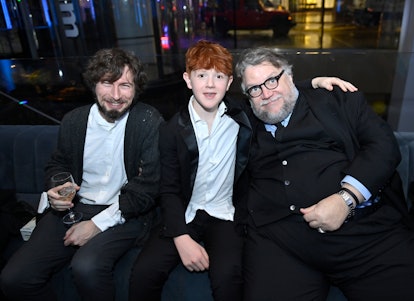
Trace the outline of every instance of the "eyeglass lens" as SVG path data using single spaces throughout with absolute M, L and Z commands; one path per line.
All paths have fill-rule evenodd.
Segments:
M 283 70 L 276 76 L 268 78 L 265 82 L 259 85 L 253 86 L 246 90 L 246 93 L 250 95 L 252 97 L 257 97 L 261 95 L 263 93 L 262 86 L 265 86 L 267 89 L 272 90 L 277 88 L 278 86 L 279 79 L 280 79 L 284 72 L 284 70 Z

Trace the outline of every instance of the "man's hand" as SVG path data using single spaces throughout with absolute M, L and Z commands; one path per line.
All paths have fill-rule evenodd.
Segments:
M 316 89 L 317 88 L 324 88 L 329 91 L 333 90 L 333 86 L 336 85 L 340 87 L 344 92 L 351 91 L 349 92 L 354 92 L 358 90 L 352 83 L 348 82 L 336 77 L 316 77 L 312 79 L 312 87 Z
M 341 196 L 337 194 L 334 194 L 324 199 L 323 199 L 316 204 L 312 206 L 305 208 L 300 209 L 306 222 L 308 222 L 309 226 L 316 229 L 319 228 L 323 229 L 325 231 L 334 231 L 340 228 L 343 223 L 347 217 L 349 212 L 349 207 L 345 203 Z
M 200 244 L 195 241 L 187 234 L 185 234 L 174 238 L 174 242 L 176 247 L 178 251 L 183 264 L 189 271 L 203 271 L 209 268 L 209 257 L 206 251 Z
M 96 235 L 102 231 L 94 224 L 92 220 L 86 220 L 88 221 L 83 221 L 79 223 L 73 224 L 67 231 L 64 237 L 64 245 L 67 246 L 71 245 L 76 246 L 81 246 L 85 245 L 88 241 Z
M 72 197 L 69 200 L 67 196 L 62 196 L 57 192 L 62 189 L 66 184 L 49 189 L 47 192 L 48 198 L 48 199 L 50 206 L 55 210 L 59 211 L 63 211 L 68 210 L 68 209 L 73 207 L 74 205 L 72 201 L 75 195 L 74 193 Z M 75 190 L 77 191 L 81 188 L 77 185 L 75 185 Z

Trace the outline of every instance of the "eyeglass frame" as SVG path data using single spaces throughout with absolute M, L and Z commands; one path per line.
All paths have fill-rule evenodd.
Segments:
M 262 84 L 256 85 L 253 86 L 245 90 L 244 94 L 248 95 L 253 98 L 261 96 L 263 93 L 262 85 L 263 86 L 265 86 L 268 90 L 272 90 L 276 89 L 279 85 L 279 81 L 282 75 L 283 75 L 285 71 L 283 68 L 282 71 L 277 75 L 269 78 L 265 80 Z M 265 84 L 272 80 L 276 80 L 276 86 L 272 88 L 270 88 Z M 261 93 L 255 96 L 251 95 L 251 90 L 256 88 L 259 88 Z

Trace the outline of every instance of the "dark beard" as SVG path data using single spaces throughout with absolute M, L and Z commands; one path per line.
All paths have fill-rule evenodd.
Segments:
M 126 107 L 125 109 L 121 111 L 113 110 L 107 110 L 107 109 L 100 105 L 98 101 L 96 101 L 98 108 L 101 113 L 105 119 L 109 122 L 114 122 L 119 119 L 123 116 L 129 111 L 130 107 L 131 106 Z

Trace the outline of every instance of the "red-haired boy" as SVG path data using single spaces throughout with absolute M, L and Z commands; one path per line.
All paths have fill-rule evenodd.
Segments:
M 169 272 L 181 261 L 189 271 L 203 271 L 208 269 L 214 300 L 241 300 L 242 285 L 241 262 L 243 238 L 236 230 L 234 221 L 233 188 L 240 173 L 245 168 L 251 130 L 241 102 L 229 99 L 226 94 L 233 80 L 233 63 L 232 56 L 228 50 L 218 44 L 207 41 L 200 41 L 188 49 L 186 56 L 186 70 L 183 77 L 188 87 L 193 93 L 187 106 L 173 116 L 160 131 L 160 149 L 162 169 L 160 199 L 163 216 L 162 225 L 153 232 L 137 260 L 132 271 L 129 300 L 160 300 L 163 285 L 167 280 Z

